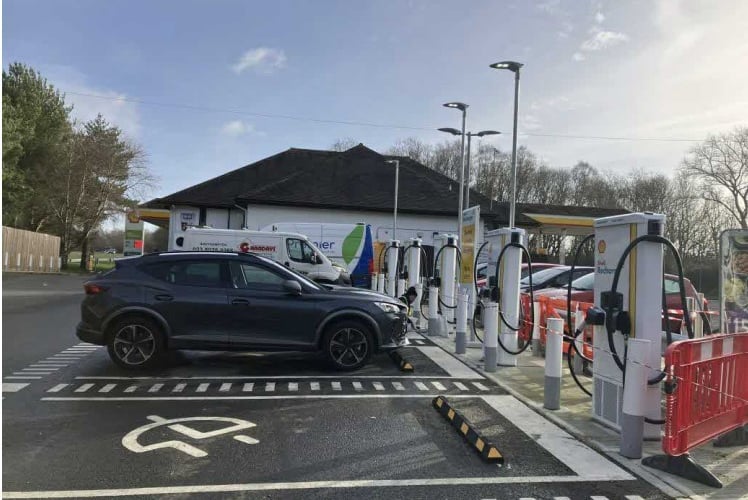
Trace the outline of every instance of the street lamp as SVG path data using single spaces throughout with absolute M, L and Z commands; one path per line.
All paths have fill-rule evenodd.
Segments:
M 514 117 L 513 124 L 512 169 L 512 181 L 511 185 L 512 191 L 512 196 L 510 205 L 509 228 L 514 227 L 516 206 L 516 179 L 517 173 L 516 162 L 517 140 L 518 107 L 519 91 L 520 69 L 524 64 L 512 61 L 503 61 L 489 65 L 492 68 L 512 71 L 515 75 Z
M 398 200 L 399 178 L 399 160 L 387 160 L 386 163 L 395 165 L 395 189 L 394 200 L 393 223 L 393 229 L 392 240 L 396 240 L 397 220 Z
M 463 190 L 464 194 L 464 206 L 469 209 L 469 189 L 471 177 L 470 175 L 471 167 L 471 137 L 481 137 L 489 135 L 497 135 L 502 132 L 490 130 L 485 130 L 477 133 L 466 132 L 467 140 L 467 150 L 465 166 L 465 170 L 467 173 L 465 176 L 466 180 L 465 185 Z M 463 135 L 459 130 L 452 128 L 440 128 L 437 130 L 454 135 Z
M 466 111 L 469 105 L 459 102 L 450 102 L 443 105 L 443 106 L 448 108 L 459 109 L 462 113 L 461 150 L 461 164 L 459 180 L 460 185 L 458 214 L 458 236 L 460 242 L 462 238 L 463 212 L 463 200 L 464 178 L 465 174 L 464 170 L 465 166 L 465 135 L 466 115 Z

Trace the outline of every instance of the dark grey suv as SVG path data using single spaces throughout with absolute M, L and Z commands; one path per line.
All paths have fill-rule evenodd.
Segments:
M 143 368 L 155 366 L 167 350 L 177 349 L 323 352 L 336 369 L 353 370 L 364 365 L 376 350 L 399 346 L 405 342 L 405 306 L 391 297 L 367 290 L 318 284 L 273 261 L 253 254 L 176 252 L 153 254 L 117 260 L 115 269 L 84 283 L 86 295 L 81 307 L 82 319 L 77 328 L 77 336 L 84 341 L 107 346 L 112 360 L 123 368 Z

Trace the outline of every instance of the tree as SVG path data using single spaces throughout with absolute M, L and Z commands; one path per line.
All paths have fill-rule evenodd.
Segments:
M 744 229 L 748 227 L 748 127 L 737 127 L 731 132 L 717 136 L 709 136 L 704 143 L 693 148 L 683 161 L 683 173 L 687 176 L 702 182 L 705 188 L 703 196 L 706 200 L 722 207 L 731 215 L 732 219 Z
M 359 141 L 354 140 L 353 138 L 348 137 L 346 138 L 342 138 L 338 139 L 330 146 L 330 150 L 340 152 L 342 152 L 352 148 L 359 144 Z

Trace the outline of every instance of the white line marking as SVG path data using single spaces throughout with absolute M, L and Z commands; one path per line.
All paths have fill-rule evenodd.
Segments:
M 128 387 L 127 387 L 124 392 L 127 393 L 131 393 L 136 391 L 138 387 L 137 385 L 132 385 Z
M 298 391 L 298 383 L 296 382 L 289 382 L 288 385 L 288 390 L 292 392 Z
M 563 496 L 565 497 L 554 497 L 554 499 L 552 500 L 571 500 L 569 499 L 571 498 Z
M 535 500 L 535 498 L 533 497 L 523 497 L 519 498 L 519 500 Z
M 441 394 L 439 393 L 409 394 L 370 393 L 368 394 L 348 394 L 282 395 L 238 396 L 142 396 L 120 397 L 44 397 L 40 399 L 43 401 L 98 401 L 102 402 L 125 401 L 187 401 L 214 400 L 218 401 L 225 400 L 263 400 L 306 399 L 378 399 L 421 398 L 433 398 Z M 450 395 L 450 398 L 463 398 L 476 397 L 466 394 L 464 395 L 458 394 L 456 395 Z
M 644 500 L 643 497 L 642 497 L 638 495 L 627 495 L 624 497 L 628 500 Z
M 71 361 L 69 362 L 81 360 L 83 358 L 68 356 L 58 356 L 60 357 L 55 357 L 47 358 L 48 361 L 60 362 L 61 361 Z
M 96 384 L 88 383 L 86 384 L 84 384 L 77 388 L 76 388 L 74 392 L 79 393 L 88 391 L 91 388 Z
M 402 383 L 398 382 L 392 382 L 393 387 L 397 390 L 400 391 L 406 390 Z
M 47 392 L 52 393 L 54 393 L 59 392 L 70 384 L 64 383 L 60 383 L 62 384 L 58 384 L 51 388 L 47 390 Z
M 608 500 L 608 497 L 606 496 L 591 496 L 590 499 L 593 500 Z
M 173 392 L 182 392 L 185 388 L 187 384 L 185 383 L 180 383 L 176 384 L 172 391 Z
M 196 387 L 196 392 L 206 392 L 210 384 L 208 383 L 203 383 L 199 384 L 197 388 Z
M 52 371 L 40 370 L 32 370 L 24 369 L 23 371 L 19 372 L 14 372 L 13 375 L 49 375 L 53 373 Z
M 372 384 L 377 391 L 384 391 L 385 389 L 382 383 L 380 382 L 373 382 L 373 384 Z
M 320 390 L 320 383 L 318 382 L 311 382 L 310 385 L 312 391 L 316 391 Z
M 38 372 L 42 372 L 46 371 L 51 372 L 59 370 L 60 367 L 53 366 L 47 365 L 35 366 L 31 366 L 22 370 L 25 372 L 32 372 L 36 371 Z
M 243 392 L 251 392 L 253 391 L 254 383 L 245 383 L 243 386 Z
M 160 391 L 160 389 L 165 385 L 162 383 L 156 383 L 158 384 L 153 384 L 148 390 L 149 393 L 154 393 Z
M 64 361 L 66 360 L 54 360 L 46 359 L 44 360 L 40 360 L 35 363 L 38 364 L 57 364 L 66 365 L 71 364 Z
M 56 364 L 45 362 L 44 363 L 43 361 L 38 364 L 29 365 L 29 368 L 36 368 L 53 369 L 53 368 L 57 369 L 68 366 L 67 364 Z
M 198 493 L 224 493 L 254 491 L 301 490 L 322 489 L 423 486 L 445 486 L 483 484 L 561 483 L 579 483 L 594 480 L 594 476 L 583 477 L 571 476 L 493 476 L 489 477 L 465 477 L 393 480 L 339 480 L 294 482 L 197 485 L 88 490 L 26 491 L 7 491 L 2 494 L 4 498 L 18 499 L 41 498 L 81 498 L 155 495 L 170 495 Z
M 415 384 L 418 389 L 422 391 L 426 391 L 429 390 L 427 385 L 422 382 L 416 381 Z
M 539 415 L 512 396 L 505 395 L 501 396 L 483 396 L 483 400 L 554 456 L 580 476 L 585 476 L 589 471 L 589 464 L 595 463 L 594 472 L 607 480 L 634 479 L 631 475 L 582 443 L 574 438 L 565 431 Z
M 170 376 L 162 377 L 138 376 L 76 376 L 75 378 L 81 380 L 212 380 L 216 379 L 233 380 L 279 380 L 290 379 L 297 380 L 344 379 L 348 378 L 357 379 L 404 379 L 402 378 L 429 380 L 432 379 L 461 379 L 466 377 L 443 375 L 348 375 L 320 376 L 312 375 L 308 376 L 298 375 L 285 375 L 281 376 L 205 376 L 201 377 L 197 376 L 189 377 Z
M 446 390 L 446 387 L 442 384 L 440 382 L 435 381 L 431 382 L 435 389 L 442 391 Z
M 439 347 L 435 346 L 419 346 L 416 348 L 428 357 L 441 368 L 447 372 L 450 376 L 467 379 L 484 379 L 484 377 Z
M 479 382 L 472 382 L 473 385 L 477 388 L 482 391 L 489 391 L 489 388 Z
M 109 392 L 116 387 L 117 384 L 111 383 L 112 384 L 107 384 L 101 388 L 98 392 L 104 393 L 108 393 Z
M 337 381 L 333 381 L 331 384 L 333 390 L 338 391 L 342 390 L 341 382 Z
M 2 386 L 2 392 L 17 392 L 29 385 L 29 383 L 3 383 Z
M 267 382 L 265 386 L 265 391 L 268 392 L 274 392 L 275 390 L 275 382 Z
M 233 383 L 222 383 L 220 387 L 219 388 L 219 392 L 226 392 L 230 391 L 232 384 Z
M 11 380 L 22 380 L 26 379 L 31 380 L 39 380 L 43 378 L 40 376 L 32 376 L 28 375 L 26 376 L 8 376 L 4 377 L 4 379 Z
M 359 391 L 364 389 L 363 388 L 361 382 L 354 381 L 352 384 L 355 390 Z
M 465 391 L 469 390 L 467 386 L 460 382 L 454 382 L 454 385 L 460 389 L 461 391 Z

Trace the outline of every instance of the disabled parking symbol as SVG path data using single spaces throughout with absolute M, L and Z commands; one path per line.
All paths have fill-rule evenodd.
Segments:
M 241 419 L 225 417 L 193 417 L 168 419 L 155 415 L 145 417 L 152 422 L 137 428 L 125 435 L 122 440 L 122 446 L 136 453 L 141 453 L 166 448 L 172 448 L 194 457 L 206 457 L 208 453 L 194 446 L 179 440 L 171 440 L 145 445 L 140 444 L 138 440 L 141 435 L 151 430 L 165 426 L 192 439 L 197 440 L 210 438 L 255 427 L 254 423 Z M 189 422 L 224 422 L 231 425 L 215 430 L 207 432 L 203 432 L 182 424 Z M 241 434 L 233 435 L 234 440 L 250 445 L 260 443 L 257 439 Z

